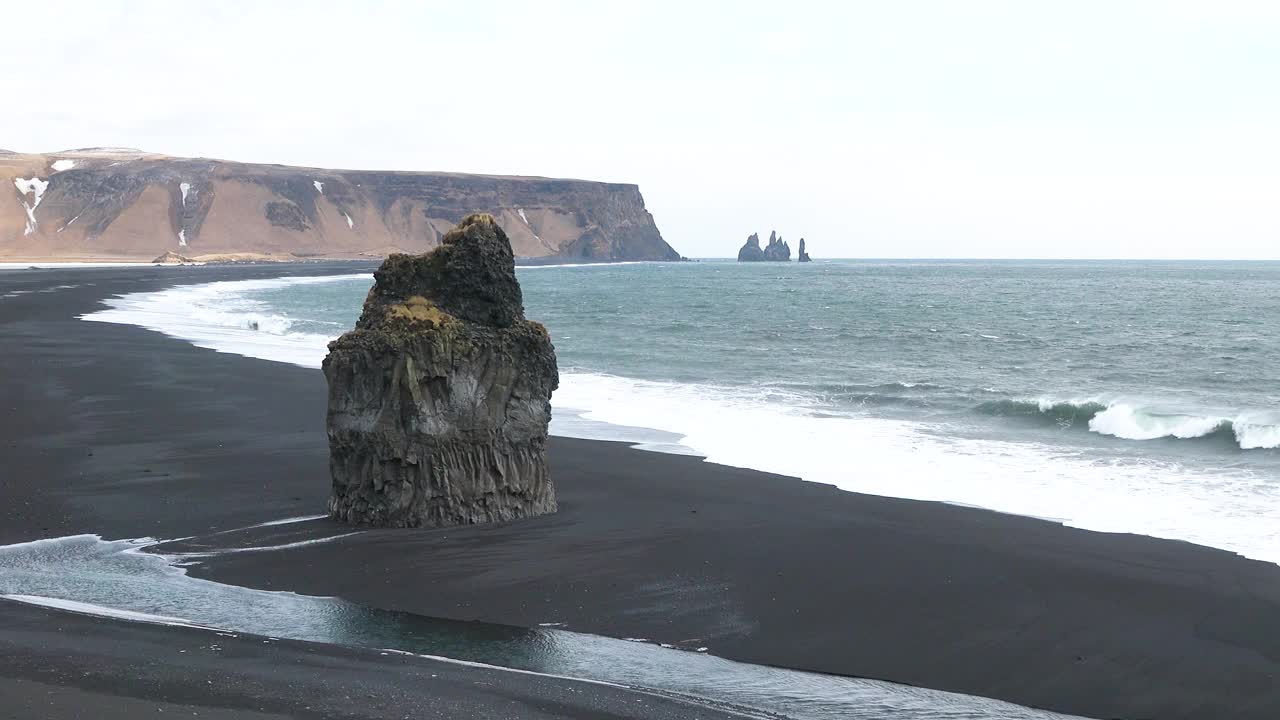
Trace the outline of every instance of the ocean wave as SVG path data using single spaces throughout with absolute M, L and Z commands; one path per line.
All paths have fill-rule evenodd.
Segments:
M 130 324 L 148 328 L 192 343 L 197 346 L 245 356 L 318 368 L 327 352 L 330 334 L 295 331 L 295 319 L 279 312 L 267 303 L 251 296 L 255 292 L 299 285 L 316 285 L 353 280 L 371 280 L 372 276 L 365 274 L 289 277 L 258 280 L 224 281 L 191 285 L 180 285 L 156 292 L 140 293 L 104 299 L 107 309 L 82 315 L 83 320 Z
M 854 492 L 968 505 L 1034 517 L 1057 518 L 1070 525 L 1105 532 L 1131 532 L 1210 545 L 1279 563 L 1280 490 L 1269 477 L 1236 468 L 1209 473 L 1153 457 L 1112 458 L 1059 444 L 972 437 L 950 432 L 947 424 L 882 417 L 849 407 L 850 394 L 905 398 L 916 396 L 939 408 L 972 408 L 976 397 L 999 397 L 995 388 L 978 391 L 934 385 L 918 376 L 881 384 L 776 384 L 763 387 L 647 380 L 603 374 L 567 365 L 561 368 L 561 386 L 552 397 L 554 434 L 633 442 L 646 449 L 697 454 L 712 462 L 799 477 Z M 280 307 L 247 303 L 264 281 L 241 281 L 188 286 L 106 300 L 107 308 L 84 319 L 140 325 L 216 350 L 319 368 L 329 337 L 288 332 L 283 335 L 193 320 L 191 305 L 272 315 L 283 312 Z M 1054 422 L 1067 417 L 1080 428 L 1119 403 L 1093 398 L 1082 400 L 1007 400 L 985 405 L 987 414 L 1017 416 L 1017 421 Z M 1240 448 L 1280 447 L 1280 413 L 1232 417 Z M 319 280 L 277 279 L 280 285 L 306 285 Z M 330 318 L 309 313 L 294 326 Z
M 956 400 L 955 391 L 938 384 L 923 380 L 905 381 L 879 383 L 791 382 L 771 383 L 762 387 L 786 392 L 805 401 L 799 404 L 818 404 L 829 410 L 895 406 L 924 407 Z
M 1231 416 L 1210 413 L 1174 412 L 1126 401 L 1033 399 L 1002 399 L 981 403 L 975 408 L 979 413 L 993 416 L 1025 418 L 1033 422 L 1053 424 L 1063 428 L 1081 427 L 1095 433 L 1128 440 L 1183 439 L 1219 438 L 1227 440 L 1242 449 L 1280 449 L 1280 419 L 1268 419 L 1268 413 L 1246 412 Z
M 1065 427 L 1088 423 L 1095 415 L 1106 410 L 1107 404 L 1091 400 L 1000 399 L 981 403 L 976 408 L 979 413 L 987 415 L 998 416 L 1024 417 Z

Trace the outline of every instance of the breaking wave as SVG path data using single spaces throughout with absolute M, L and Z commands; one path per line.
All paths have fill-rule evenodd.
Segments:
M 1226 440 L 1245 450 L 1280 448 L 1280 414 L 1257 411 L 1240 413 L 1233 416 L 1208 413 L 1179 412 L 1138 404 L 1130 401 L 1070 400 L 1039 399 L 1035 400 L 1003 399 L 981 403 L 976 410 L 985 415 L 1024 418 L 1032 422 L 1067 428 L 1081 427 L 1095 433 L 1130 440 L 1219 438 Z
M 246 356 L 319 368 L 332 335 L 295 330 L 295 319 L 279 312 L 267 303 L 250 297 L 255 292 L 289 286 L 320 285 L 344 281 L 372 279 L 368 274 L 290 277 L 258 280 L 228 281 L 178 286 L 155 292 L 134 294 L 104 299 L 107 309 L 85 314 L 83 320 L 122 323 L 148 328 L 189 342 L 197 346 Z
M 1115 457 L 1040 437 L 1008 439 L 964 432 L 977 412 L 1018 424 L 1135 438 L 1182 437 L 1217 433 L 1224 448 L 1280 448 L 1280 413 L 1168 413 L 1151 404 L 1113 398 L 1002 400 L 998 388 L 978 388 L 911 375 L 883 383 L 846 383 L 783 379 L 751 385 L 642 379 L 565 365 L 553 400 L 552 434 L 627 442 L 647 450 L 697 455 L 711 462 L 798 477 L 854 492 L 959 504 L 1060 521 L 1071 526 L 1106 532 L 1129 532 L 1214 546 L 1270 562 L 1280 562 L 1280 490 L 1269 477 L 1237 465 L 1208 472 L 1168 459 L 1138 455 Z M 84 319 L 139 325 L 219 351 L 318 368 L 337 325 L 330 334 L 296 332 L 348 316 L 367 290 L 368 275 L 324 278 L 286 278 L 183 286 L 107 300 L 108 309 L 87 315 Z M 256 290 L 299 285 L 295 300 L 319 298 L 305 286 L 354 279 L 349 299 L 333 306 L 257 302 Z M 293 325 L 282 334 L 247 329 L 242 318 L 283 314 Z M 200 316 L 197 307 L 239 316 Z M 298 307 L 298 317 L 283 308 Z

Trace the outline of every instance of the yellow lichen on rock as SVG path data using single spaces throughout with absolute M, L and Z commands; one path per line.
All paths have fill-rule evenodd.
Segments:
M 452 244 L 465 235 L 468 229 L 473 225 L 481 225 L 498 226 L 497 220 L 492 214 L 480 212 L 470 214 L 443 236 L 441 244 Z
M 394 318 L 400 318 L 415 321 L 426 321 L 442 326 L 455 320 L 455 318 L 442 310 L 429 300 L 421 296 L 412 296 L 402 303 L 386 306 L 387 317 Z

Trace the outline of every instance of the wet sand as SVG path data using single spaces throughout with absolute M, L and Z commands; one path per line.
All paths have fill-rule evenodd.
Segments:
M 291 550 L 223 555 L 191 569 L 193 574 L 253 587 L 340 596 L 363 604 L 436 616 L 529 626 L 555 622 L 572 630 L 696 646 L 731 659 L 886 680 L 984 696 L 1099 718 L 1272 718 L 1280 716 L 1280 567 L 1185 543 L 1069 529 L 1053 523 L 953 506 L 859 495 L 790 478 L 708 464 L 694 458 L 642 452 L 612 443 L 554 438 L 550 453 L 562 511 L 555 515 L 501 526 L 430 531 L 377 531 Z M 212 533 L 277 519 L 322 513 L 328 489 L 323 378 L 318 371 L 215 353 L 143 329 L 76 321 L 105 295 L 162 288 L 172 283 L 352 270 L 346 266 L 59 270 L 0 273 L 0 292 L 79 286 L 0 299 L 1 466 L 0 543 L 88 532 L 110 538 L 195 536 L 190 547 L 280 544 L 346 532 L 325 519 L 210 537 Z
M 268 718 L 344 718 L 366 720 L 425 718 L 468 720 L 479 718 L 684 720 L 691 718 L 726 720 L 737 716 L 615 687 L 466 666 L 380 651 L 99 619 L 0 601 L 0 656 L 6 658 L 0 674 L 0 717 L 48 720 L 134 720 L 138 718 L 191 717 L 220 720 L 264 720 Z

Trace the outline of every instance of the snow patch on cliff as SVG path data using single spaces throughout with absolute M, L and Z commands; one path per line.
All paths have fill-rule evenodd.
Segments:
M 534 232 L 525 212 L 522 208 L 516 208 L 517 212 L 521 218 L 524 223 L 529 227 L 532 233 L 536 240 L 541 241 L 541 239 L 536 232 Z
M 37 224 L 35 212 L 42 200 L 43 196 L 49 185 L 48 181 L 34 176 L 28 179 L 15 178 L 13 182 L 22 197 L 22 203 L 27 215 L 27 222 L 24 235 L 30 235 L 36 230 Z M 29 205 L 25 197 L 29 194 L 34 196 L 33 202 Z
M 342 213 L 348 224 L 349 228 L 353 229 L 354 223 L 351 217 L 345 212 Z
M 318 194 L 323 194 L 323 187 L 324 183 L 320 181 L 313 180 L 313 184 Z
M 181 194 L 181 200 L 184 211 L 187 204 L 188 197 L 191 192 L 191 184 L 187 182 L 181 182 L 179 186 Z M 186 247 L 187 243 L 185 235 L 185 215 L 181 219 L 182 226 L 180 228 L 178 235 L 178 243 L 179 247 Z
M 134 148 L 118 147 L 91 147 L 64 151 L 64 152 L 77 154 L 100 155 L 144 154 L 142 150 Z
M 69 221 L 61 228 L 56 232 L 61 233 L 69 227 L 76 222 L 83 213 L 83 211 L 78 214 Z
M 76 160 L 62 159 L 52 163 L 52 168 L 54 172 L 60 172 L 72 169 L 76 166 Z

